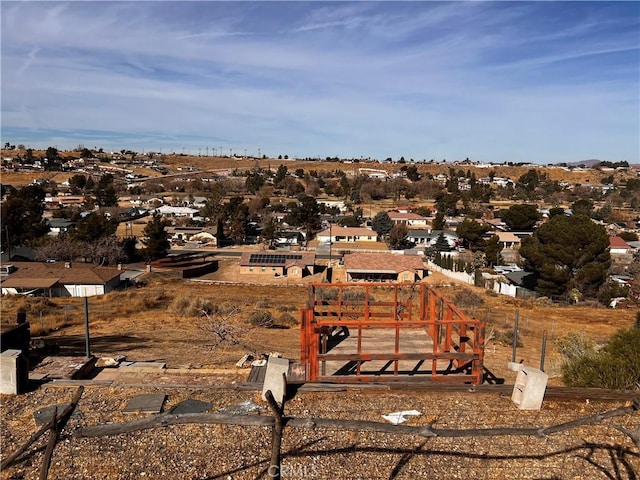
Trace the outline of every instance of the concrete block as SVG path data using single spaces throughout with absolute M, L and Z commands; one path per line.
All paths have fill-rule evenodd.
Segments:
M 523 366 L 523 364 L 514 362 L 508 362 L 507 367 L 508 365 L 508 369 L 515 372 L 519 372 Z
M 281 406 L 283 403 L 286 391 L 286 383 L 282 375 L 288 374 L 289 364 L 289 360 L 270 356 L 268 360 L 266 370 L 262 392 L 262 399 L 266 400 L 265 393 L 270 389 L 275 399 Z
M 28 364 L 27 360 L 22 354 L 20 350 L 10 349 L 0 353 L 0 393 L 5 394 L 16 395 L 26 392 L 28 385 Z
M 522 410 L 540 410 L 541 408 L 548 380 L 548 375 L 540 370 L 532 367 L 522 366 L 517 376 L 512 395 L 512 401 Z

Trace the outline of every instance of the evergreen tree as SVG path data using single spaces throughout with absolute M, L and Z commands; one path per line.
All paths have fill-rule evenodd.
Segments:
M 501 218 L 511 230 L 532 230 L 541 216 L 535 205 L 523 204 L 511 205 L 508 209 L 501 211 Z
M 4 242 L 8 241 L 10 247 L 27 244 L 46 234 L 49 230 L 47 223 L 43 221 L 42 215 L 44 210 L 44 203 L 45 191 L 40 185 L 32 184 L 17 190 L 11 188 L 7 197 L 2 203 L 1 209 L 2 229 L 1 237 L 4 249 L 8 248 Z
M 146 240 L 145 257 L 150 260 L 165 257 L 170 247 L 167 233 L 165 229 L 169 222 L 161 217 L 158 213 L 154 213 L 152 219 L 148 222 L 143 231 Z
M 483 244 L 483 235 L 488 232 L 490 228 L 473 220 L 466 219 L 456 228 L 456 233 L 460 239 L 462 239 L 464 247 L 474 250 L 480 248 Z
M 436 240 L 435 247 L 437 251 L 448 251 L 452 250 L 443 232 L 440 232 L 440 233 Z
M 433 230 L 444 230 L 446 224 L 444 212 L 440 211 L 438 211 L 435 216 L 433 220 L 432 225 Z
M 372 229 L 381 237 L 385 235 L 390 232 L 393 226 L 393 222 L 390 218 L 387 212 L 383 211 L 376 214 L 372 220 Z
M 569 216 L 557 215 L 537 229 L 532 236 L 523 240 L 520 253 L 526 261 L 525 265 L 527 269 L 536 272 L 538 276 L 536 290 L 545 295 L 562 295 L 575 288 L 587 296 L 594 296 L 599 288 L 605 281 L 611 262 L 609 251 L 609 238 L 604 227 L 596 224 L 586 215 L 575 215 Z

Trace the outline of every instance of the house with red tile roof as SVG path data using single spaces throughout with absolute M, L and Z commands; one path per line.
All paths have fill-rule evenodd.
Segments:
M 343 260 L 344 268 L 346 272 L 347 281 L 380 281 L 403 282 L 411 282 L 420 281 L 425 275 L 426 267 L 421 257 L 390 254 L 364 253 L 354 253 L 344 255 Z
M 610 255 L 628 255 L 633 254 L 633 248 L 622 238 L 618 236 L 609 236 L 610 250 Z

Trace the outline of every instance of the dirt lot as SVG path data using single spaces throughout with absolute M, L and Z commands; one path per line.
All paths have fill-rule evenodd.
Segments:
M 248 280 L 242 285 L 185 281 L 165 272 L 145 276 L 146 286 L 93 298 L 89 302 L 92 353 L 99 356 L 125 355 L 129 360 L 166 362 L 173 372 L 191 372 L 192 381 L 209 385 L 175 388 L 172 374 L 146 374 L 125 382 L 87 387 L 79 405 L 82 417 L 71 419 L 55 450 L 50 479 L 210 478 L 241 479 L 266 478 L 271 434 L 269 428 L 204 425 L 182 425 L 102 438 L 76 438 L 71 434 L 82 427 L 145 418 L 144 414 L 122 414 L 126 402 L 139 393 L 167 393 L 166 411 L 188 397 L 212 403 L 211 413 L 250 399 L 261 407 L 260 415 L 270 414 L 258 393 L 234 388 L 246 379 L 248 371 L 233 365 L 249 346 L 263 352 L 277 351 L 290 358 L 299 358 L 298 311 L 308 298 L 305 285 L 258 285 Z M 615 426 L 635 429 L 640 425 L 637 413 L 543 438 L 517 437 L 423 438 L 330 430 L 286 429 L 283 445 L 283 478 L 343 478 L 348 479 L 391 478 L 576 479 L 607 478 L 636 479 L 640 470 L 640 452 Z M 509 426 L 534 427 L 551 425 L 619 407 L 625 402 L 545 401 L 542 411 L 519 411 L 506 395 L 492 394 L 407 392 L 358 389 L 338 392 L 297 393 L 286 405 L 287 415 L 381 421 L 381 415 L 400 410 L 418 410 L 422 415 L 409 419 L 409 424 L 455 429 Z M 518 360 L 538 366 L 542 331 L 546 329 L 551 336 L 546 370 L 552 375 L 551 384 L 558 384 L 559 361 L 552 342 L 568 331 L 581 331 L 594 340 L 605 341 L 616 329 L 630 325 L 636 311 L 615 311 L 602 308 L 545 306 L 526 301 L 487 295 L 480 289 L 452 284 L 446 277 L 435 274 L 426 279 L 452 298 L 467 288 L 482 296 L 484 303 L 475 309 L 475 315 L 488 321 L 494 331 L 509 331 L 517 308 L 520 315 L 524 347 L 518 349 Z M 84 351 L 83 311 L 81 299 L 21 299 L 3 297 L 3 319 L 13 318 L 18 307 L 26 307 L 33 326 L 51 330 L 45 339 L 59 343 L 63 353 Z M 32 415 L 39 408 L 71 400 L 75 388 L 48 385 L 22 396 L 0 396 L 0 448 L 4 459 L 36 430 Z M 243 345 L 216 344 L 208 329 L 207 319 L 197 314 L 206 305 L 236 328 Z M 41 440 L 14 466 L 1 473 L 3 479 L 36 478 L 42 460 L 45 440 Z M 511 384 L 516 375 L 505 367 L 511 356 L 511 347 L 493 339 L 486 348 L 486 366 Z M 254 311 L 271 311 L 281 328 L 250 328 L 245 319 Z M 229 260 L 208 281 L 219 282 L 234 276 L 235 260 Z
M 251 347 L 260 352 L 277 351 L 290 358 L 299 358 L 299 311 L 305 304 L 308 294 L 306 283 L 322 280 L 322 272 L 301 281 L 257 275 L 242 275 L 238 273 L 237 258 L 220 259 L 220 270 L 195 281 L 182 280 L 172 273 L 155 273 L 141 277 L 146 285 L 89 299 L 90 324 L 92 349 L 96 355 L 124 355 L 133 360 L 162 360 L 171 365 L 196 365 L 223 367 L 231 365 Z M 520 319 L 520 336 L 523 346 L 517 350 L 517 360 L 533 366 L 539 366 L 543 331 L 548 333 L 546 369 L 552 377 L 552 383 L 558 383 L 560 360 L 555 348 L 556 340 L 570 332 L 579 332 L 597 342 L 604 343 L 617 329 L 631 326 L 636 310 L 612 310 L 601 307 L 542 305 L 532 301 L 489 295 L 483 289 L 455 284 L 442 275 L 435 273 L 425 279 L 453 300 L 461 292 L 474 291 L 481 299 L 482 305 L 472 308 L 461 308 L 466 313 L 487 322 L 487 333 L 493 332 L 493 338 L 487 343 L 485 365 L 496 374 L 512 381 L 516 375 L 505 367 L 512 354 L 512 347 L 501 340 L 512 329 L 516 311 Z M 26 308 L 35 335 L 45 332 L 47 341 L 58 343 L 64 352 L 84 351 L 84 310 L 81 298 L 59 298 L 47 299 L 2 297 L 2 321 L 13 319 L 18 308 Z M 236 326 L 236 335 L 245 346 L 220 344 L 213 348 L 209 319 L 200 315 L 203 309 L 213 312 L 210 318 L 226 321 Z M 254 311 L 268 311 L 280 328 L 251 327 L 246 321 Z M 337 268 L 333 282 L 344 281 L 344 274 Z M 229 283 L 243 281 L 241 285 Z

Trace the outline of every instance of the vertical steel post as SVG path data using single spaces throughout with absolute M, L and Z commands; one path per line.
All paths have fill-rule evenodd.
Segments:
M 90 359 L 90 343 L 89 322 L 88 297 L 84 296 L 85 319 L 85 349 L 86 357 Z
M 518 339 L 519 314 L 519 310 L 517 309 L 516 308 L 515 317 L 514 328 L 513 337 L 512 354 L 512 358 L 511 360 L 514 364 L 516 361 L 516 355 Z
M 540 370 L 544 372 L 545 359 L 546 353 L 547 332 L 545 329 L 543 333 L 542 344 L 541 353 L 540 366 Z

